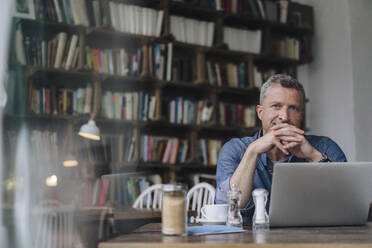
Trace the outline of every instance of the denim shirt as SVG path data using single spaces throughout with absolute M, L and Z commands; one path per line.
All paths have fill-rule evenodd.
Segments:
M 218 204 L 229 203 L 226 194 L 230 187 L 229 182 L 230 182 L 230 178 L 238 166 L 249 144 L 261 137 L 262 133 L 262 129 L 252 137 L 236 138 L 232 139 L 226 143 L 225 143 L 220 152 L 217 167 L 216 179 L 217 181 L 217 186 L 215 198 L 215 203 Z M 272 184 L 272 177 L 273 171 L 268 164 L 267 159 L 267 153 L 263 153 L 258 157 L 257 165 L 255 170 L 253 183 L 252 187 L 252 191 L 257 188 L 264 188 L 269 191 L 269 195 L 266 208 L 269 212 L 271 186 Z M 346 162 L 347 160 L 345 155 L 338 145 L 334 141 L 327 137 L 310 135 L 305 135 L 305 137 L 315 149 L 322 153 L 326 153 L 333 162 Z M 254 203 L 251 197 L 246 206 L 241 209 L 244 224 L 251 223 L 254 212 Z M 289 155 L 288 162 L 309 162 L 305 159 L 299 158 L 293 155 Z

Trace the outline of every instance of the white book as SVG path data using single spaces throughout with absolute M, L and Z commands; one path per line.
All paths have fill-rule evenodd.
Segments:
M 172 79 L 172 67 L 173 51 L 173 43 L 168 43 L 167 59 L 167 63 L 166 80 L 171 81 Z
M 79 0 L 70 0 L 70 8 L 71 6 L 73 20 L 75 25 L 80 25 L 81 23 L 78 13 L 78 6 L 77 1 Z
M 213 22 L 209 22 L 208 24 L 207 41 L 207 46 L 211 47 L 213 45 L 213 41 L 214 33 L 215 23 Z
M 148 20 L 148 27 L 150 27 L 149 31 L 149 35 L 153 36 L 157 36 L 159 37 L 161 33 L 161 24 L 160 27 L 160 31 L 158 35 L 157 32 L 157 23 L 158 11 L 154 9 L 150 9 L 150 18 Z
M 124 8 L 123 6 L 124 14 L 124 21 L 125 19 L 124 26 L 124 31 L 126 32 L 130 32 L 130 22 L 129 18 L 130 16 L 129 12 L 130 10 L 127 5 L 123 4 Z
M 135 143 L 135 137 L 132 137 L 132 138 L 129 149 L 128 154 L 128 161 L 130 161 L 133 159 L 134 153 L 134 151 L 135 147 L 134 149 Z
M 115 73 L 114 66 L 114 56 L 113 51 L 111 48 L 108 52 L 108 72 L 109 74 L 113 74 Z
M 255 0 L 257 1 L 257 5 L 258 5 L 261 16 L 262 19 L 266 19 L 266 16 L 262 1 L 260 0 Z
M 54 4 L 57 16 L 57 21 L 59 22 L 63 22 L 62 11 L 58 2 L 58 0 L 54 0 Z
M 126 112 L 127 120 L 133 120 L 133 104 L 132 93 L 125 93 L 126 105 L 125 104 L 126 108 Z
M 178 31 L 177 22 L 178 17 L 173 15 L 171 15 L 170 18 L 170 33 L 174 36 L 177 41 L 181 41 L 180 38 L 180 37 L 177 31 Z
M 216 10 L 218 11 L 222 11 L 222 9 L 221 0 L 215 0 Z
M 178 123 L 178 124 L 182 123 L 183 111 L 183 101 L 182 97 L 179 97 L 177 100 L 177 110 L 176 123 Z
M 71 39 L 71 41 L 70 45 L 66 62 L 65 69 L 67 70 L 71 69 L 71 67 L 76 48 L 77 48 L 78 36 L 79 35 L 74 34 Z
M 110 1 L 109 4 L 110 15 L 111 25 L 114 30 L 119 30 L 118 17 L 118 4 L 116 2 Z
M 199 32 L 198 37 L 197 35 L 198 41 L 198 43 L 203 46 L 206 46 L 207 44 L 207 37 L 206 32 L 208 23 L 205 21 L 200 21 L 199 24 L 198 28 Z
M 142 16 L 141 13 L 141 8 L 138 6 L 132 6 L 134 14 L 134 32 L 132 33 L 139 34 L 140 34 L 140 27 L 141 29 L 140 21 Z
M 85 89 L 83 88 L 78 88 L 76 92 L 76 102 L 77 102 L 76 106 L 76 110 L 77 114 L 83 114 L 84 112 L 84 99 Z
M 93 91 L 92 85 L 90 84 L 88 84 L 85 89 L 85 93 L 84 106 L 84 113 L 91 113 L 91 106 Z
M 254 83 L 255 87 L 259 88 L 260 89 L 262 85 L 262 73 L 258 71 L 257 67 L 255 65 L 254 70 Z
M 135 10 L 134 6 L 130 5 L 127 5 L 127 9 L 129 14 L 128 17 L 129 24 L 129 28 L 128 32 L 133 33 L 135 33 Z
M 217 164 L 218 146 L 218 141 L 216 140 L 212 140 L 212 163 L 210 164 L 215 165 Z
M 143 35 L 149 35 L 148 30 L 152 27 L 148 26 L 148 19 L 150 18 L 149 14 L 150 16 L 149 8 L 142 8 L 142 31 Z
M 92 3 L 93 10 L 94 14 L 95 25 L 96 27 L 100 27 L 102 24 L 101 15 L 101 11 L 100 4 L 98 0 L 93 0 Z
M 149 105 L 149 119 L 153 120 L 154 119 L 155 119 L 156 103 L 156 98 L 155 96 L 151 96 L 150 102 Z
M 125 32 L 125 5 L 121 3 L 118 4 L 118 8 L 117 10 L 119 14 L 119 16 L 118 14 L 119 20 L 117 20 L 119 24 L 118 26 L 118 30 L 122 31 L 120 32 Z
M 58 44 L 57 45 L 56 57 L 54 63 L 54 68 L 61 68 L 62 58 L 64 51 L 67 39 L 67 33 L 62 32 L 57 35 Z
M 186 42 L 186 39 L 187 35 L 186 30 L 185 17 L 181 16 L 177 18 L 178 25 L 177 23 L 179 36 L 179 41 L 184 42 Z
M 81 24 L 84 26 L 89 26 L 89 20 L 87 11 L 86 6 L 86 0 L 81 0 L 77 1 L 79 2 L 79 7 L 78 12 L 81 18 L 80 21 L 81 19 Z
M 186 38 L 185 42 L 189 43 L 193 43 L 193 20 L 189 18 L 184 18 L 185 22 L 185 32 L 186 30 L 185 35 L 186 35 L 185 39 Z
M 19 27 L 18 27 L 15 34 L 15 45 L 17 61 L 22 65 L 26 65 L 26 60 L 24 48 L 23 43 L 23 33 L 21 28 Z
M 160 37 L 162 29 L 163 24 L 163 20 L 164 12 L 163 10 L 159 10 L 157 16 L 156 32 L 156 37 Z
M 113 118 L 112 111 L 112 105 L 111 101 L 112 97 L 112 93 L 110 91 L 106 91 L 103 96 L 103 105 L 102 107 L 104 116 L 109 119 L 111 119 Z

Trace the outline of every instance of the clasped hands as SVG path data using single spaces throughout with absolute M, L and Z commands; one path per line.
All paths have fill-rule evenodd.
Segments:
M 304 158 L 309 161 L 315 162 L 321 160 L 322 154 L 312 146 L 309 142 L 304 136 L 304 131 L 294 126 L 287 123 L 281 123 L 275 125 L 271 127 L 267 133 L 258 139 L 254 143 L 254 151 L 258 154 L 262 153 L 267 152 L 276 147 L 286 155 L 292 154 L 297 157 Z

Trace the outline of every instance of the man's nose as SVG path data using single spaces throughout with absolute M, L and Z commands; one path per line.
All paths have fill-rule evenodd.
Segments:
M 288 121 L 288 109 L 284 107 L 285 108 L 282 108 L 280 112 L 279 117 L 282 122 L 284 122 Z

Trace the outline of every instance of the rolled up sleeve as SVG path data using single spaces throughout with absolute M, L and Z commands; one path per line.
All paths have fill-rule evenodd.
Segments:
M 227 192 L 230 188 L 230 179 L 240 162 L 241 158 L 244 153 L 244 148 L 239 139 L 232 139 L 225 144 L 222 148 L 220 152 L 218 161 L 217 166 L 217 170 L 216 177 L 217 185 L 215 199 L 215 203 L 220 204 L 224 204 L 228 203 Z

